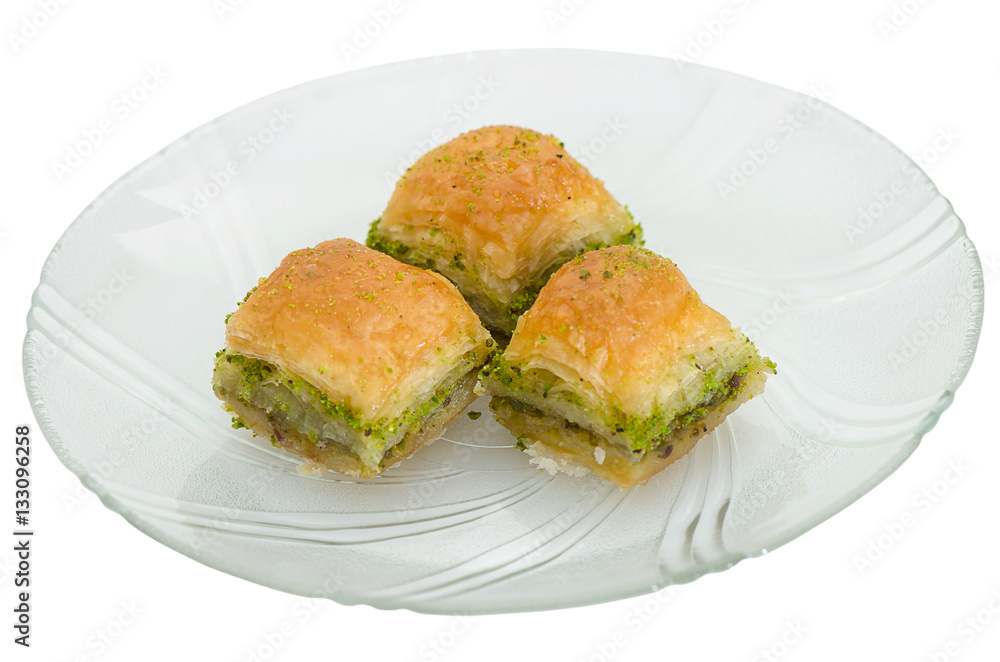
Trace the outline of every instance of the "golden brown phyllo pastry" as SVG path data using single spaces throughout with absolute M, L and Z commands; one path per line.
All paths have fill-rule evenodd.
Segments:
M 740 405 L 762 391 L 767 374 L 774 372 L 774 363 L 760 357 L 754 345 L 723 316 L 704 303 L 674 263 L 648 250 L 620 246 L 601 249 L 575 258 L 558 270 L 541 290 L 532 308 L 521 317 L 508 347 L 482 370 L 481 381 L 487 393 L 493 396 L 490 407 L 499 422 L 519 438 L 519 444 L 541 468 L 581 474 L 588 470 L 625 488 L 644 481 L 689 451 L 698 439 L 712 430 Z
M 519 316 L 530 307 L 542 285 L 559 266 L 578 254 L 608 245 L 641 244 L 641 229 L 628 212 L 585 167 L 572 158 L 556 138 L 514 126 L 491 126 L 468 132 L 426 153 L 401 177 L 381 218 L 372 223 L 366 244 L 412 265 L 436 270 L 455 283 L 488 328 L 509 337 Z
M 213 383 L 215 393 L 234 415 L 233 427 L 244 427 L 307 460 L 307 469 L 330 470 L 356 477 L 375 476 L 429 442 L 473 400 L 477 373 L 492 351 L 493 340 L 453 285 L 440 275 L 410 266 L 344 238 L 290 253 L 267 279 L 263 278 L 226 322 L 226 347 L 216 355 Z

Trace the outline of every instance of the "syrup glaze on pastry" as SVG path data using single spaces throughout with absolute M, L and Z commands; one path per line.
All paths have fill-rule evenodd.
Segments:
M 542 288 L 533 307 L 520 319 L 508 347 L 484 369 L 481 378 L 497 420 L 517 436 L 522 447 L 544 468 L 574 472 L 586 469 L 625 488 L 644 481 L 689 451 L 698 440 L 721 423 L 729 413 L 763 390 L 766 375 L 774 372 L 774 363 L 760 357 L 754 345 L 722 315 L 704 303 L 674 263 L 648 250 L 618 245 L 587 253 L 568 262 Z
M 541 287 L 556 269 L 574 256 L 603 246 L 642 243 L 642 231 L 631 215 L 584 166 L 575 160 L 555 137 L 515 126 L 491 126 L 467 132 L 425 154 L 400 179 L 382 216 L 371 225 L 366 244 L 408 263 L 438 271 L 455 283 L 488 328 L 509 337 L 519 316 L 531 306 Z
M 269 277 L 260 281 L 226 322 L 226 348 L 217 354 L 213 382 L 215 393 L 235 415 L 234 426 L 245 427 L 318 466 L 356 477 L 372 477 L 438 436 L 442 428 L 475 398 L 476 373 L 492 351 L 493 340 L 453 285 L 440 275 L 405 264 L 344 238 L 290 253 Z

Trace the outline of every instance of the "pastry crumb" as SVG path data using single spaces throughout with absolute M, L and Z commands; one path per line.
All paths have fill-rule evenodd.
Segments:
M 328 471 L 327 467 L 311 460 L 306 460 L 298 465 L 298 471 L 302 476 L 315 477 L 321 476 Z
M 573 477 L 580 477 L 585 476 L 591 473 L 589 469 L 574 464 L 562 459 L 547 457 L 541 454 L 541 450 L 537 442 L 526 447 L 525 452 L 530 456 L 529 463 L 536 466 L 540 469 L 547 471 L 550 475 L 554 475 L 558 473 L 564 473 Z
M 599 446 L 594 448 L 594 456 L 596 461 L 599 465 L 603 465 L 604 460 L 606 456 L 606 453 L 604 449 Z

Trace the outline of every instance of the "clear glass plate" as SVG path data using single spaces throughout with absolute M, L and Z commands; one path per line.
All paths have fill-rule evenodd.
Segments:
M 974 356 L 982 317 L 982 275 L 977 254 L 950 205 L 915 164 L 883 137 L 824 102 L 740 76 L 672 60 L 588 51 L 532 50 L 473 53 L 400 63 L 314 81 L 255 101 L 191 132 L 116 181 L 71 225 L 46 262 L 29 314 L 24 359 L 26 386 L 39 423 L 61 460 L 112 509 L 151 537 L 209 566 L 277 589 L 352 603 L 439 613 L 485 613 L 567 607 L 636 595 L 722 569 L 788 542 L 859 498 L 902 463 L 950 403 Z M 746 405 L 693 451 L 644 485 L 626 491 L 595 479 L 549 475 L 531 467 L 479 400 L 480 419 L 459 418 L 439 440 L 376 480 L 300 476 L 294 458 L 233 428 L 210 389 L 213 353 L 223 345 L 223 316 L 289 251 L 342 235 L 363 241 L 368 223 L 381 213 L 396 177 L 424 150 L 470 128 L 497 123 L 519 124 L 556 134 L 644 224 L 648 247 L 676 260 L 708 302 L 741 326 L 780 367 L 763 396 Z

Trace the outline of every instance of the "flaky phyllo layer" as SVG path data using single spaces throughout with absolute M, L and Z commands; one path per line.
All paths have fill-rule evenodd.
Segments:
M 425 229 L 422 235 L 414 226 L 405 232 L 383 232 L 379 230 L 382 219 L 378 219 L 371 224 L 366 242 L 368 246 L 392 256 L 405 263 L 440 273 L 453 282 L 486 326 L 502 335 L 509 335 L 516 325 L 517 319 L 531 307 L 548 278 L 561 266 L 569 260 L 590 251 L 613 245 L 642 245 L 642 231 L 639 225 L 632 226 L 626 233 L 618 235 L 604 228 L 564 245 L 559 252 L 551 255 L 548 263 L 505 280 L 492 273 L 474 257 L 469 257 L 452 237 Z M 537 241 L 548 246 L 557 245 L 551 237 Z
M 578 254 L 613 244 L 642 244 L 642 230 L 631 215 L 584 166 L 575 160 L 555 137 L 513 126 L 491 126 L 467 132 L 423 155 L 398 182 L 382 216 L 371 225 L 366 244 L 407 263 L 437 271 L 453 281 L 487 326 L 509 337 L 519 316 L 531 306 L 540 288 L 558 267 Z
M 481 373 L 483 388 L 493 397 L 491 407 L 499 422 L 517 436 L 521 446 L 544 468 L 565 470 L 588 469 L 624 487 L 640 483 L 688 451 L 698 439 L 719 425 L 729 413 L 763 390 L 765 378 L 776 370 L 771 360 L 761 358 L 751 340 L 730 325 L 728 320 L 703 302 L 673 262 L 642 248 L 615 246 L 588 253 L 564 265 L 542 289 L 534 306 L 520 319 L 509 345 Z
M 269 436 L 273 445 L 295 451 L 320 464 L 328 464 L 332 459 L 342 473 L 365 477 L 374 475 L 408 454 L 413 443 L 426 441 L 424 434 L 459 413 L 474 396 L 475 376 L 482 359 L 479 351 L 471 352 L 456 364 L 450 373 L 399 417 L 371 420 L 336 397 L 331 397 L 304 379 L 272 364 L 222 350 L 217 354 L 213 382 L 215 393 L 234 414 L 233 427 L 250 427 L 254 433 Z
M 515 409 L 537 412 L 552 417 L 561 427 L 574 425 L 585 428 L 604 441 L 607 451 L 638 462 L 648 453 L 661 452 L 689 428 L 696 427 L 713 411 L 739 398 L 747 389 L 764 382 L 753 377 L 774 371 L 774 363 L 760 358 L 753 344 L 744 335 L 734 333 L 734 340 L 690 355 L 684 363 L 668 368 L 674 388 L 650 406 L 647 413 L 630 413 L 613 397 L 602 398 L 581 379 L 566 381 L 546 369 L 522 369 L 507 362 L 502 355 L 496 356 L 480 377 L 489 386 L 489 391 Z
M 306 468 L 368 477 L 376 474 L 435 438 L 440 429 L 472 399 L 476 371 L 488 360 L 495 342 L 454 286 L 440 275 L 409 266 L 351 240 L 337 239 L 289 253 L 266 279 L 262 278 L 226 320 L 225 348 L 216 356 L 213 387 L 228 409 L 236 415 L 234 422 L 311 462 Z

